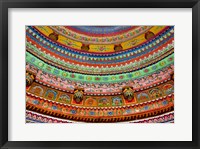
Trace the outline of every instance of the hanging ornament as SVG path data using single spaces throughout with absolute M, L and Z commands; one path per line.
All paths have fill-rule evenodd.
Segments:
M 81 103 L 82 99 L 83 101 L 83 96 L 84 90 L 85 89 L 77 88 L 74 90 L 74 94 L 73 98 L 76 103 Z
M 88 51 L 89 51 L 90 47 L 89 49 L 89 45 L 82 44 L 81 48 L 81 50 Z
M 154 37 L 156 35 L 151 31 L 149 31 L 145 33 L 145 39 L 148 40 Z
M 114 48 L 115 51 L 119 51 L 123 50 L 123 46 L 122 48 L 121 44 L 117 44 L 119 45 L 115 45 Z
M 31 85 L 33 82 L 35 78 L 33 74 L 27 71 L 26 74 L 26 85 L 27 87 Z
M 54 31 L 53 33 L 49 34 L 49 38 L 54 41 L 57 41 L 58 39 L 58 33 L 57 35 Z
M 124 87 L 122 90 L 125 101 L 126 100 L 129 102 L 133 100 L 134 98 L 134 92 L 133 88 L 128 86 L 129 87 Z

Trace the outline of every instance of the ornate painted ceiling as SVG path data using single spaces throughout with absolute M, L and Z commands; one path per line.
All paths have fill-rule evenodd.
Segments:
M 26 123 L 81 123 L 85 122 L 96 123 L 112 123 L 117 122 L 140 123 L 174 123 L 174 26 L 26 26 Z

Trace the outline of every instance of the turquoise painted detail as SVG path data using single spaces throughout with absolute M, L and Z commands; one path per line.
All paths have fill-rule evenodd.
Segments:
M 140 78 L 153 73 L 162 69 L 172 64 L 174 64 L 174 53 L 168 56 L 162 60 L 150 66 L 140 70 L 135 71 L 128 73 L 113 75 L 106 75 L 102 76 L 94 75 L 86 75 L 78 73 L 73 73 L 62 70 L 59 69 L 53 66 L 51 66 L 44 62 L 28 52 L 26 52 L 26 62 L 27 62 L 32 65 L 45 72 L 48 73 L 52 74 L 58 77 L 64 78 L 75 81 L 84 82 L 88 82 L 92 83 L 93 82 L 95 83 L 118 82 L 126 81 L 127 80 Z M 146 69 L 148 69 L 148 71 L 143 71 Z M 168 60 L 171 59 L 170 61 Z

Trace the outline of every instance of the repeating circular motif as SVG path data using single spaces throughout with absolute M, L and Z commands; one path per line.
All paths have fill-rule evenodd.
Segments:
M 92 77 L 89 76 L 85 78 L 89 81 L 92 80 Z
M 68 73 L 63 72 L 62 75 L 63 77 L 67 77 L 68 75 Z
M 149 72 L 149 69 L 144 69 L 145 74 L 146 73 Z
M 42 67 L 44 66 L 42 62 L 38 63 L 39 66 Z
M 71 74 L 70 76 L 71 78 L 75 78 L 77 76 L 75 74 Z

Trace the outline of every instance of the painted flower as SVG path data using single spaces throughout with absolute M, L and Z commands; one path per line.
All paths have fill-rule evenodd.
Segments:
M 164 66 L 165 65 L 165 61 L 161 61 L 163 62 L 160 62 L 160 66 Z
M 36 100 L 31 101 L 34 103 L 32 104 L 38 105 L 40 103 L 38 102 L 40 101 Z
M 149 108 L 150 107 L 146 106 L 145 105 L 144 110 L 148 110 Z
M 94 111 L 90 111 L 90 115 L 95 115 L 95 112 Z
M 103 80 L 106 81 L 108 80 L 108 77 L 104 77 Z
M 70 114 L 76 114 L 76 112 L 78 111 L 74 110 L 69 111 L 72 113 Z
M 127 113 L 129 113 L 127 114 L 131 113 L 131 109 L 127 109 L 126 112 Z
M 70 74 L 71 78 L 75 78 L 75 74 L 71 74 L 71 76 Z
M 59 74 L 59 71 L 56 69 L 54 69 L 54 74 Z
M 158 67 L 155 65 L 153 67 L 152 65 L 152 70 L 154 70 Z
M 165 99 L 162 103 L 163 105 L 167 105 L 167 101 Z
M 95 78 L 96 82 L 97 81 L 101 79 L 98 77 Z
M 147 69 L 145 69 L 144 72 L 146 73 L 150 70 Z
M 90 81 L 92 79 L 89 75 L 86 79 Z
M 110 110 L 107 114 L 110 116 L 114 115 L 113 114 L 112 110 L 111 112 Z
M 57 106 L 52 106 L 52 108 L 53 110 L 57 110 Z
M 68 76 L 68 74 L 64 72 L 62 74 L 63 78 L 64 77 Z
M 132 78 L 134 76 L 131 74 L 127 74 L 127 77 Z
M 82 79 L 83 79 L 85 78 L 81 75 L 77 78 Z
M 65 113 L 66 113 L 66 109 L 64 108 L 62 108 L 62 112 Z
M 116 80 L 116 77 L 114 76 L 113 75 L 111 79 L 113 80 Z
M 171 56 L 169 59 L 168 57 L 168 61 L 172 61 L 173 59 Z
M 103 116 L 104 115 L 103 111 L 99 111 L 98 115 L 99 113 L 99 116 Z
M 123 76 L 119 76 L 120 79 L 123 79 L 125 77 Z
M 43 63 L 41 62 L 38 63 L 39 67 L 43 67 Z
M 31 58 L 31 62 L 35 62 L 35 58 Z
M 46 101 L 43 105 L 43 107 L 47 108 L 48 107 L 48 103 Z
M 48 66 L 45 68 L 49 71 L 51 71 L 52 68 L 49 66 Z
M 140 74 L 139 70 L 138 72 L 135 72 L 135 76 L 139 76 Z

